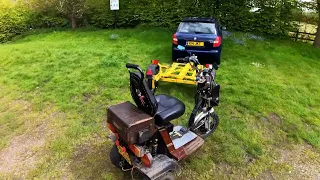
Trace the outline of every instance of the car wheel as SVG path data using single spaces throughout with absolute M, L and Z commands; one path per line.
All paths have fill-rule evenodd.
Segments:
M 221 61 L 220 58 L 221 60 L 220 56 L 219 56 L 216 61 L 216 64 L 219 65 L 220 65 Z
M 221 55 L 219 54 L 215 60 L 215 63 L 218 65 L 220 65 L 221 59 Z
M 172 61 L 175 62 L 177 61 L 177 57 L 175 53 L 174 52 L 173 50 L 172 52 Z

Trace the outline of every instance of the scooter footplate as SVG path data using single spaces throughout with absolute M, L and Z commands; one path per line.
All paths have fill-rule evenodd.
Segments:
M 180 130 L 184 127 L 180 126 L 175 126 L 172 132 L 170 132 L 170 137 L 174 146 L 175 149 L 178 149 L 183 146 L 195 139 L 197 136 L 196 134 L 191 131 L 187 130 L 183 131 L 185 132 L 180 132 Z M 178 134 L 178 137 L 175 135 Z
M 177 162 L 173 159 L 172 159 L 167 156 L 162 154 L 157 154 L 159 155 L 154 156 L 150 167 L 147 167 L 142 164 L 137 164 L 136 167 L 137 169 L 147 176 L 152 180 L 156 179 L 160 177 L 165 173 L 169 171 L 175 171 L 179 169 L 180 167 Z
M 204 140 L 201 137 L 197 136 L 194 140 L 179 148 L 171 152 L 172 156 L 178 161 L 179 161 L 185 158 L 194 152 L 200 147 L 204 144 Z
M 189 143 L 185 146 L 184 145 L 184 150 L 187 155 L 189 155 L 193 153 L 195 151 L 201 146 L 204 144 L 204 140 L 200 137 L 198 136 L 195 140 Z

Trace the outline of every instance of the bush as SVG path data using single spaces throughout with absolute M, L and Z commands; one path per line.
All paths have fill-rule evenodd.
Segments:
M 108 28 L 113 26 L 114 24 L 115 12 L 110 10 L 109 7 L 109 2 L 105 1 L 97 0 L 89 0 L 88 3 L 88 9 L 84 16 L 89 25 L 100 28 Z M 137 15 L 135 13 L 134 4 L 133 6 L 131 0 L 121 0 L 120 10 L 116 12 L 117 14 L 117 25 L 120 27 L 134 27 L 138 25 L 139 23 L 139 19 Z
M 64 27 L 68 25 L 68 21 L 57 13 L 51 13 L 55 11 L 51 10 L 50 12 L 46 11 L 42 11 L 42 9 L 37 11 L 23 2 L 22 1 L 18 1 L 14 3 L 4 0 L 0 0 L 0 2 L 3 6 L 0 9 L 0 42 L 5 42 L 11 40 L 14 36 L 19 35 L 31 28 L 47 28 L 60 27 Z
M 292 11 L 298 9 L 291 1 L 273 0 L 258 1 L 254 0 L 203 0 L 199 1 L 195 0 L 134 0 L 120 0 L 120 9 L 117 13 L 117 23 L 118 27 L 134 27 L 140 24 L 143 24 L 155 27 L 159 27 L 176 28 L 183 17 L 191 16 L 214 17 L 229 29 L 239 31 L 261 33 L 273 36 L 278 36 L 287 35 L 288 31 L 292 31 L 293 25 L 293 15 Z M 46 28 L 70 26 L 70 22 L 69 18 L 60 14 L 57 10 L 56 0 L 48 1 L 45 3 L 41 0 L 34 0 L 29 2 L 29 4 L 22 4 L 26 1 L 19 0 L 20 5 L 7 6 L 0 14 L 0 42 L 8 41 L 12 37 L 23 32 L 29 28 Z M 76 18 L 80 26 L 91 26 L 101 28 L 108 28 L 113 26 L 114 22 L 114 12 L 109 9 L 109 1 L 103 0 L 86 0 L 83 10 L 84 14 Z M 249 12 L 252 7 L 258 8 L 258 12 Z M 5 1 L 13 4 L 11 0 L 0 0 L 0 2 Z
M 20 8 L 13 8 L 11 7 L 0 13 L 0 42 L 4 42 L 9 40 L 16 35 L 20 34 L 28 29 L 28 25 L 30 14 L 26 11 Z
M 33 13 L 29 21 L 29 23 L 30 27 L 35 28 L 50 28 L 61 27 L 65 27 L 68 25 L 68 21 L 65 18 L 57 16 L 56 17 L 53 15 L 47 15 L 40 13 Z

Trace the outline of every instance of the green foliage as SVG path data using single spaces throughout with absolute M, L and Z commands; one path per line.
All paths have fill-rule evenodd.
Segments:
M 296 3 L 289 1 L 260 1 L 255 4 L 255 8 L 259 8 L 259 10 L 254 13 L 255 23 L 253 24 L 254 30 L 260 33 L 271 35 L 273 36 L 286 35 L 295 28 L 295 24 L 291 23 L 294 19 L 292 13 L 293 8 L 294 10 L 295 4 Z
M 89 24 L 96 27 L 103 28 L 111 27 L 114 21 L 113 20 L 114 15 L 107 9 L 108 7 L 107 1 L 95 0 L 90 0 L 86 3 L 88 3 L 89 10 L 85 12 L 84 16 L 88 21 Z
M 318 14 L 314 12 L 308 12 L 294 11 L 294 19 L 297 21 L 316 25 L 318 21 Z
M 196 0 L 187 0 L 183 1 L 179 0 L 120 0 L 120 9 L 117 13 L 117 23 L 118 27 L 134 27 L 140 24 L 146 24 L 150 26 L 157 27 L 176 28 L 178 24 L 183 17 L 191 16 L 214 17 L 229 29 L 239 31 L 260 33 L 275 36 L 287 35 L 294 27 L 291 22 L 294 20 L 293 12 L 296 12 L 298 4 L 295 0 L 286 1 L 280 0 L 222 0 L 204 0 L 200 1 Z M 11 37 L 24 31 L 30 26 L 36 28 L 64 27 L 72 24 L 73 28 L 80 26 L 92 26 L 100 28 L 109 28 L 113 26 L 115 13 L 109 9 L 109 1 L 105 0 L 83 0 L 79 1 L 71 0 L 32 0 L 27 4 L 20 6 L 15 5 L 6 9 L 1 21 L 2 35 L 1 41 L 6 41 Z M 251 8 L 256 8 L 257 12 L 251 12 Z M 20 0 L 18 4 L 23 4 L 25 1 Z
M 29 21 L 30 13 L 22 8 L 18 6 L 12 6 L 12 5 L 8 3 L 6 7 L 7 8 L 1 8 L 0 11 L 0 42 L 2 42 L 10 40 L 13 36 L 18 35 L 27 30 Z
M 234 1 L 232 0 L 227 0 L 222 3 L 219 10 L 221 12 L 221 16 L 220 18 L 221 22 L 229 28 L 232 29 L 242 31 L 251 31 L 254 24 L 259 23 L 254 21 L 253 20 L 253 14 L 248 11 L 252 8 L 249 5 L 247 0 Z
M 19 35 L 31 28 L 45 28 L 60 27 L 64 27 L 67 25 L 67 21 L 54 11 L 49 8 L 49 4 L 46 4 L 46 8 L 42 7 L 43 6 L 38 6 L 39 1 L 30 1 L 34 3 L 33 6 L 29 6 L 23 1 L 16 1 L 16 2 L 5 0 L 1 0 L 0 17 L 0 42 L 5 42 L 11 40 L 12 37 Z
M 88 24 L 96 27 L 103 28 L 108 28 L 113 26 L 114 22 L 115 12 L 110 10 L 109 5 L 109 1 L 93 0 L 89 0 L 87 1 L 89 9 L 85 12 L 84 18 L 88 21 Z M 136 10 L 132 7 L 136 5 L 130 0 L 122 0 L 120 6 L 120 10 L 116 12 L 117 14 L 117 26 L 122 27 L 133 27 L 137 25 L 138 25 L 139 21 L 138 15 L 136 15 L 135 11 Z
M 71 15 L 77 18 L 81 18 L 83 14 L 87 7 L 86 6 L 85 0 L 57 0 L 56 7 L 59 11 L 67 16 Z
M 30 26 L 33 28 L 47 28 L 62 27 L 66 27 L 68 25 L 68 21 L 65 18 L 61 17 L 50 16 L 45 14 L 39 13 L 34 13 L 32 17 L 32 21 L 30 22 Z

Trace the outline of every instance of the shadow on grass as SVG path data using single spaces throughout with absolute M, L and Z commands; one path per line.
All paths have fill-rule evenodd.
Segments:
M 127 179 L 128 175 L 120 170 L 113 166 L 109 158 L 109 154 L 112 144 L 104 137 L 95 137 L 77 147 L 74 152 L 72 156 L 71 161 L 68 168 L 70 171 L 72 177 L 76 179 Z

